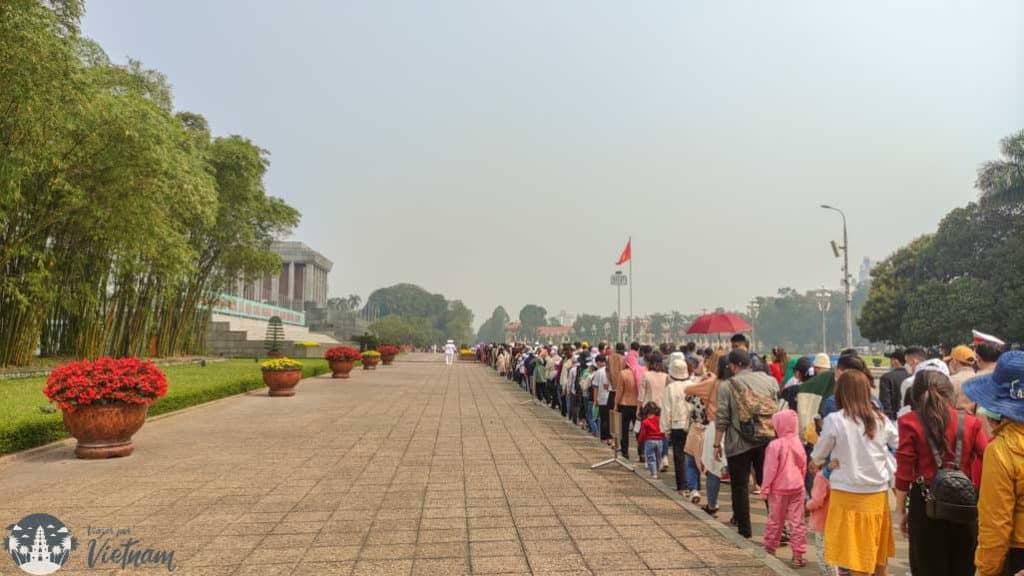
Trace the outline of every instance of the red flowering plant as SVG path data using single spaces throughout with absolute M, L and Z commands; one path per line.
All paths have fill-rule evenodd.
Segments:
M 360 351 L 352 347 L 342 346 L 341 346 L 331 348 L 326 351 L 324 356 L 327 361 L 354 361 L 360 359 L 361 357 Z
M 167 393 L 167 381 L 165 375 L 151 361 L 141 361 L 136 358 L 125 358 L 117 359 L 104 357 L 93 361 L 84 360 L 67 364 L 52 371 L 43 390 L 48 399 L 65 411 L 72 412 L 78 407 L 94 404 L 112 404 L 118 402 L 149 405 Z
M 377 351 L 382 355 L 387 356 L 393 356 L 398 354 L 400 350 L 397 346 L 386 345 L 382 345 L 377 347 Z

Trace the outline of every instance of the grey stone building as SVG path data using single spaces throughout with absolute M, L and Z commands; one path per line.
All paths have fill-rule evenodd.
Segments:
M 271 275 L 249 282 L 239 277 L 229 293 L 234 296 L 301 312 L 310 306 L 323 309 L 326 305 L 329 290 L 328 276 L 333 266 L 333 262 L 300 241 L 277 241 L 272 244 L 271 250 L 282 258 L 282 269 L 279 275 Z

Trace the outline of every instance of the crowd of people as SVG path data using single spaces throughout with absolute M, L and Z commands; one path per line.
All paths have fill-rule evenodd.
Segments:
M 752 538 L 751 497 L 759 497 L 767 511 L 763 548 L 771 555 L 788 543 L 793 567 L 806 566 L 808 530 L 816 539 L 817 562 L 823 574 L 886 574 L 888 559 L 895 555 L 895 530 L 908 540 L 910 572 L 917 576 L 1024 576 L 1024 351 L 1005 351 L 1005 344 L 993 338 L 944 351 L 912 347 L 888 353 L 891 369 L 877 379 L 858 352 L 849 349 L 834 359 L 823 353 L 808 357 L 792 357 L 779 348 L 764 358 L 752 352 L 743 333 L 731 338 L 729 350 L 670 345 L 565 343 L 560 345 L 494 344 L 478 347 L 480 359 L 580 428 L 599 438 L 628 461 L 634 457 L 654 479 L 672 467 L 677 491 L 711 516 L 717 516 L 720 485 L 729 481 L 733 516 L 730 521 L 741 536 Z

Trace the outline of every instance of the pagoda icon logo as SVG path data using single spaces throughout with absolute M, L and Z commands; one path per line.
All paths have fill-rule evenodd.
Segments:
M 12 559 L 23 572 L 34 575 L 47 575 L 58 571 L 68 560 L 72 551 L 77 547 L 77 541 L 62 522 L 55 517 L 45 514 L 33 514 L 8 527 L 7 549 Z

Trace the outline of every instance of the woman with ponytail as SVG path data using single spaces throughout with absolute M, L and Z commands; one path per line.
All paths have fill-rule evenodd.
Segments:
M 959 414 L 954 407 L 956 393 L 948 377 L 940 371 L 927 370 L 916 373 L 911 390 L 912 411 L 899 418 L 898 424 L 899 442 L 897 453 L 896 491 L 901 531 L 909 541 L 910 573 L 939 576 L 973 574 L 975 549 L 977 544 L 977 523 L 963 524 L 928 518 L 925 508 L 925 492 L 938 472 L 932 445 L 939 451 L 944 467 L 952 464 L 955 459 L 956 442 L 959 428 L 963 435 L 959 469 L 969 477 L 976 487 L 980 484 L 979 466 L 974 464 L 982 459 L 987 442 L 981 421 L 971 415 Z

